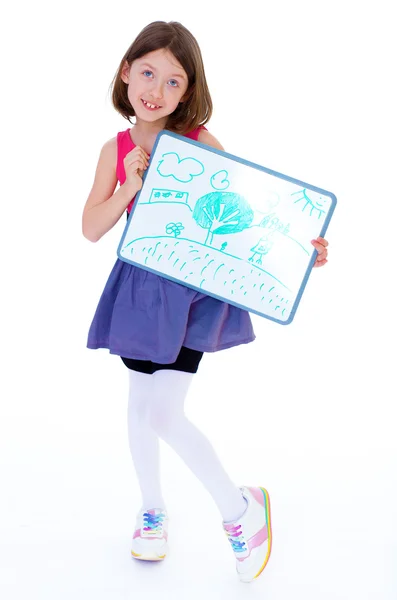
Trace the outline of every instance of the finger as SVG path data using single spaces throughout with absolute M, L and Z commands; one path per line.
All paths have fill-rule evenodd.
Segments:
M 316 258 L 315 263 L 314 261 L 314 266 L 316 266 L 320 263 L 327 262 L 327 254 L 323 253 L 325 254 L 318 255 Z
M 143 151 L 146 156 L 149 156 L 147 152 L 145 151 L 143 147 L 139 146 L 138 147 L 139 149 Z
M 140 157 L 134 157 L 134 159 L 130 162 L 127 164 L 127 168 L 131 166 L 133 166 L 139 164 L 143 166 L 145 165 L 145 161 Z
M 132 151 L 132 152 L 135 151 L 141 151 L 145 153 L 145 150 L 139 145 L 137 145 Z
M 127 154 L 124 159 L 124 161 L 129 160 L 137 156 L 137 155 L 142 157 L 142 159 L 147 160 L 149 159 L 149 155 L 141 148 L 140 147 L 136 147 L 128 153 Z
M 147 157 L 146 159 L 146 154 L 143 152 L 138 152 L 129 157 L 129 161 L 130 159 L 132 162 L 137 159 L 139 159 L 147 165 L 149 164 Z
M 132 169 L 132 171 L 137 171 L 138 169 L 145 170 L 147 167 L 145 163 L 141 160 L 135 160 L 129 165 L 127 165 L 127 170 Z
M 324 251 L 319 252 L 316 259 L 318 260 L 322 260 L 328 257 L 328 251 L 325 247 L 323 250 Z
M 144 151 L 141 151 L 138 155 L 139 157 L 148 167 L 149 163 L 147 155 Z
M 149 159 L 149 155 L 141 146 L 137 146 L 131 151 L 134 152 L 136 150 L 140 152 L 144 155 L 145 158 Z
M 326 259 L 322 260 L 318 261 L 317 259 L 313 266 L 313 268 L 317 268 L 325 265 L 329 261 Z
M 127 153 L 125 158 L 133 156 L 136 154 L 140 153 L 143 150 L 139 147 L 137 146 Z
M 320 250 L 325 247 L 316 240 L 312 240 L 311 243 L 315 248 L 317 251 L 321 251 Z
M 314 240 L 312 240 L 312 243 L 314 243 L 316 242 L 320 244 L 325 247 L 326 247 L 330 244 L 328 242 L 325 238 L 319 237 Z
M 321 253 L 326 250 L 326 246 L 325 246 L 319 242 L 315 241 L 317 240 L 312 240 L 312 244 L 319 253 Z

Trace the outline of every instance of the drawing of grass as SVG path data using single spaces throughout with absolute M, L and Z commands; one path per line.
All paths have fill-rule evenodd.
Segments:
M 121 251 L 124 256 L 155 271 L 161 271 L 160 275 L 165 274 L 177 281 L 184 282 L 202 290 L 219 295 L 221 287 L 226 288 L 227 292 L 233 300 L 257 311 L 272 311 L 280 313 L 276 316 L 284 320 L 288 319 L 289 308 L 287 304 L 292 295 L 289 289 L 264 269 L 240 259 L 214 248 L 209 253 L 207 246 L 179 237 L 178 241 L 172 242 L 169 237 L 159 236 L 155 238 L 140 238 L 129 243 Z M 273 302 L 277 294 L 277 303 Z M 164 250 L 167 243 L 169 250 Z

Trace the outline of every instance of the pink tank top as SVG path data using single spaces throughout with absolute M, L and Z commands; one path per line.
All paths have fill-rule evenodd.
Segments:
M 125 182 L 126 176 L 123 161 L 125 157 L 135 146 L 130 137 L 130 129 L 117 133 L 117 159 L 116 176 L 121 186 Z M 200 126 L 184 136 L 194 140 L 198 141 L 199 132 L 203 129 L 207 130 L 205 126 Z M 131 210 L 135 197 L 134 196 L 127 208 L 128 214 Z

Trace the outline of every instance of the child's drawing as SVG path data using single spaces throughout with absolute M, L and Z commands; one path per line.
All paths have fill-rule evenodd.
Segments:
M 302 189 L 301 191 L 295 192 L 290 195 L 293 196 L 298 196 L 294 203 L 295 204 L 302 202 L 304 203 L 302 210 L 303 213 L 308 207 L 310 216 L 315 216 L 319 219 L 325 214 L 325 210 L 323 208 L 330 200 L 320 195 L 316 194 L 314 200 L 310 199 L 307 192 L 307 189 Z
M 251 247 L 251 252 L 255 252 L 249 259 L 250 263 L 255 261 L 258 264 L 262 265 L 262 256 L 265 256 L 269 252 L 273 245 L 273 241 L 269 240 L 268 235 L 262 236 L 258 243 L 252 248 Z
M 211 152 L 205 146 L 193 145 L 185 138 L 167 132 L 160 135 L 151 157 L 151 162 L 143 185 L 119 248 L 119 257 L 181 283 L 281 322 L 287 322 L 293 309 L 308 266 L 308 262 L 314 251 L 309 241 L 321 234 L 319 220 L 324 219 L 331 204 L 325 193 L 311 192 L 294 181 L 271 174 L 219 152 Z M 162 183 L 167 176 L 176 181 L 174 189 L 163 188 Z M 211 177 L 200 177 L 206 172 L 212 173 Z
M 193 213 L 193 220 L 194 218 L 199 226 L 207 230 L 207 236 L 204 243 L 212 246 L 214 234 L 229 234 L 241 231 L 251 224 L 253 217 L 253 212 L 250 206 L 244 198 L 239 194 L 228 192 L 212 192 L 203 196 L 197 200 Z
M 221 170 L 216 173 L 211 177 L 210 182 L 212 187 L 216 190 L 224 190 L 228 188 L 230 184 L 230 182 L 228 179 L 228 172 L 225 170 Z
M 188 204 L 188 200 L 189 196 L 188 192 L 176 190 L 162 189 L 156 188 L 153 189 L 147 202 L 143 202 L 140 204 L 153 203 L 178 203 L 185 204 L 191 210 L 192 210 Z
M 171 234 L 175 236 L 176 237 L 180 236 L 181 232 L 185 229 L 181 222 L 175 223 L 172 222 L 167 224 L 166 229 L 166 233 L 171 235 Z
M 268 191 L 261 194 L 260 199 L 261 197 L 260 207 L 256 208 L 255 213 L 254 223 L 257 224 L 257 220 L 261 224 L 270 218 L 269 215 L 273 216 L 275 215 L 274 211 L 272 214 L 271 211 L 280 203 L 280 198 L 279 194 L 273 191 Z
M 160 236 L 137 238 L 123 247 L 124 255 L 139 263 L 152 269 L 161 269 L 162 273 L 205 290 L 205 284 L 215 284 L 221 289 L 223 294 L 230 294 L 238 303 L 248 299 L 259 308 L 271 300 L 265 290 L 276 291 L 286 304 L 291 297 L 291 290 L 271 274 L 261 267 L 251 265 L 239 258 L 218 250 L 185 238 L 179 238 L 174 242 L 170 242 L 170 237 Z M 274 304 L 271 309 L 281 308 L 281 304 Z
M 280 231 L 285 234 L 289 233 L 290 223 L 285 224 L 277 217 L 276 213 L 273 212 L 262 219 L 260 223 L 260 227 L 269 229 L 272 231 Z
M 180 159 L 179 155 L 175 152 L 169 152 L 162 155 L 162 159 L 158 162 L 157 171 L 162 177 L 172 177 L 182 183 L 190 183 L 194 177 L 198 177 L 204 173 L 204 165 L 196 159 L 191 157 Z

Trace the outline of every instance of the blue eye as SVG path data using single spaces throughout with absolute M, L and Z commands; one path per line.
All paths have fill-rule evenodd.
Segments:
M 147 78 L 152 78 L 153 76 L 153 72 L 150 70 L 145 70 L 141 73 Z M 171 87 L 178 87 L 179 83 L 175 80 L 172 79 L 168 81 L 171 85 Z

